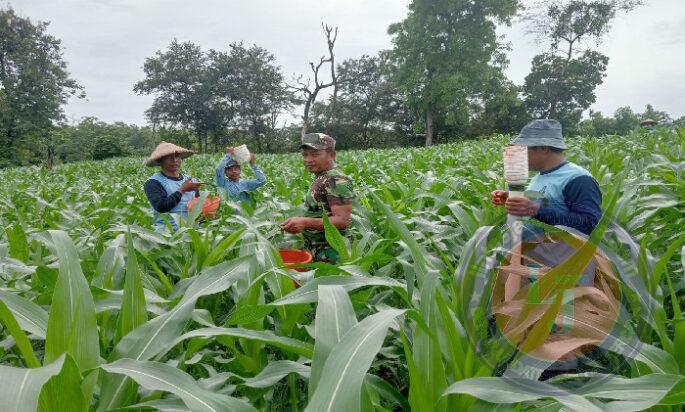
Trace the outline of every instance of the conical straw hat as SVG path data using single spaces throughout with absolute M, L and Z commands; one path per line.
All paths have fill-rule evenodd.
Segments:
M 182 159 L 188 158 L 194 154 L 194 151 L 182 147 L 174 144 L 163 141 L 157 146 L 149 157 L 145 162 L 146 166 L 160 166 L 160 160 L 164 157 L 176 153 L 180 155 Z

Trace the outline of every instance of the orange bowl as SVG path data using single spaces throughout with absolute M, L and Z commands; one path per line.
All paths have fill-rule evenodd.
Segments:
M 283 261 L 286 268 L 295 270 L 299 272 L 304 272 L 310 269 L 304 268 L 291 267 L 292 265 L 297 264 L 307 264 L 313 262 L 313 256 L 309 252 L 305 250 L 289 249 L 281 249 L 279 253 Z
M 218 209 L 220 204 L 220 196 L 210 196 L 206 198 L 201 211 L 201 215 L 210 218 L 216 218 Z M 197 197 L 190 200 L 187 204 L 189 211 L 193 209 L 199 201 Z

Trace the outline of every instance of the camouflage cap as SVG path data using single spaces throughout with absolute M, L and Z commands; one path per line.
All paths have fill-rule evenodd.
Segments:
M 325 134 L 321 133 L 309 133 L 302 136 L 301 148 L 311 148 L 317 150 L 335 150 L 336 141 L 331 137 Z

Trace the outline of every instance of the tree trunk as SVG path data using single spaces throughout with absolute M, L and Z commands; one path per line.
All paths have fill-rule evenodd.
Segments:
M 546 118 L 552 119 L 556 119 L 557 115 L 557 110 L 559 91 L 566 79 L 566 72 L 571 61 L 573 57 L 574 52 L 573 47 L 576 39 L 569 41 L 568 49 L 566 53 L 566 59 L 561 71 L 559 78 L 559 84 L 554 88 L 550 99 L 550 104 L 548 114 Z
M 45 164 L 45 168 L 48 170 L 52 170 L 54 164 L 55 152 L 55 147 L 53 144 L 49 144 L 48 146 L 46 163 Z
M 255 141 L 257 145 L 257 149 L 259 153 L 263 153 L 261 136 L 264 136 L 257 130 L 259 130 L 256 125 L 254 126 L 253 127 L 253 134 Z
M 308 133 L 309 133 L 310 123 L 310 119 L 309 117 L 311 105 L 311 101 L 308 100 L 305 105 L 304 110 L 303 119 L 302 136 L 303 136 Z
M 557 114 L 556 105 L 557 107 L 557 102 L 556 97 L 553 97 L 550 103 L 549 111 L 547 117 L 549 119 L 556 119 Z
M 433 144 L 433 138 L 434 128 L 432 108 L 429 105 L 426 112 L 426 127 L 425 146 L 428 147 Z
M 207 151 L 207 132 L 205 131 L 198 131 L 199 149 L 201 153 L 206 153 Z

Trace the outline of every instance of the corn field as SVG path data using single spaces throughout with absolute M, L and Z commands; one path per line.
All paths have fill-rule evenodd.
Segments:
M 571 139 L 568 157 L 593 173 L 603 190 L 606 214 L 594 236 L 613 265 L 620 291 L 618 313 L 599 357 L 584 356 L 584 370 L 539 380 L 547 360 L 538 365 L 490 326 L 494 271 L 506 229 L 504 209 L 491 206 L 489 192 L 503 186 L 501 153 L 507 136 L 427 148 L 405 148 L 338 153 L 339 168 L 354 180 L 356 193 L 351 231 L 345 239 L 329 224 L 325 236 L 342 257 L 337 266 L 314 262 L 302 274 L 284 268 L 277 249 L 302 247 L 302 238 L 280 232 L 278 222 L 299 212 L 310 181 L 298 154 L 257 156 L 268 180 L 254 208 L 235 213 L 231 204 L 224 201 L 217 219 L 200 222 L 193 212 L 176 233 L 156 233 L 142 185 L 152 173 L 138 158 L 61 165 L 49 173 L 36 167 L 0 170 L 0 365 L 0 408 L 4 411 L 105 411 L 149 410 L 172 411 L 570 411 L 680 411 L 685 401 L 685 323 L 682 312 L 685 295 L 685 130 L 656 129 L 619 137 Z M 218 155 L 198 155 L 184 161 L 184 172 L 211 183 Z

